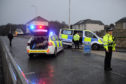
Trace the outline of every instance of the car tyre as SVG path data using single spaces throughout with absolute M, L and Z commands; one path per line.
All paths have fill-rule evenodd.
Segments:
M 93 44 L 92 46 L 92 50 L 99 50 L 100 46 L 97 44 Z

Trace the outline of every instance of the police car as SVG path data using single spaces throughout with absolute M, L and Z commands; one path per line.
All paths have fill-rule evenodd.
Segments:
M 36 28 L 33 28 L 33 26 L 30 27 L 32 31 L 31 31 L 33 35 L 29 40 L 27 44 L 27 48 L 26 46 L 27 52 L 30 58 L 31 58 L 35 55 L 39 55 L 43 56 L 41 55 L 46 54 L 50 55 L 48 54 L 56 56 L 58 52 L 62 51 L 63 49 L 62 41 L 60 40 L 59 39 L 57 35 L 55 33 L 48 31 L 47 27 L 41 26 L 37 26 L 39 25 L 35 26 L 34 27 Z
M 101 48 L 102 46 L 103 48 L 103 39 L 101 38 L 97 35 L 91 31 L 89 30 L 74 29 L 61 29 L 59 34 L 59 38 L 62 39 L 63 43 L 63 45 L 72 46 L 73 44 L 72 39 L 73 41 L 73 36 L 77 31 L 79 33 L 80 37 L 80 42 L 81 44 L 87 41 L 91 42 L 91 45 L 92 49 L 97 50 Z

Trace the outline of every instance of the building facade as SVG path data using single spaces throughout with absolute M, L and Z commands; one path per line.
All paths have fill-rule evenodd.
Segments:
M 104 24 L 100 21 L 96 20 L 86 19 L 87 20 L 82 20 L 76 23 L 72 26 L 72 29 L 85 29 L 93 31 L 93 32 L 98 31 L 104 30 Z
M 117 38 L 116 41 L 117 47 L 122 48 L 126 48 L 126 44 L 125 46 L 126 42 L 126 17 L 123 18 L 119 20 L 115 23 L 115 30 L 114 28 L 115 37 Z
M 126 17 L 125 17 L 121 19 L 116 22 L 116 28 L 119 29 L 126 29 Z

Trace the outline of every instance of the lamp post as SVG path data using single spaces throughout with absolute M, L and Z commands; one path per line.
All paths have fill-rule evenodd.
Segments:
M 71 22 L 71 15 L 70 17 L 71 13 L 71 0 L 69 0 L 69 28 L 70 30 Z

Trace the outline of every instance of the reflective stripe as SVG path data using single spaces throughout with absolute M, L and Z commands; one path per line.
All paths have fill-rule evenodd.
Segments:
M 59 41 L 56 41 L 57 45 L 58 48 L 59 46 Z
M 91 38 L 85 37 L 84 40 L 84 42 L 91 42 Z
M 51 41 L 54 47 L 56 47 L 56 46 L 54 42 L 55 41 Z
M 98 39 L 98 42 L 102 44 L 104 43 L 100 40 L 102 39 Z
M 59 42 L 58 40 L 59 46 L 62 46 L 60 44 L 60 40 Z
M 55 45 L 55 47 L 57 47 L 57 43 L 58 42 L 54 41 Z
M 60 41 L 60 44 L 62 48 L 62 41 Z
M 29 50 L 29 53 L 43 53 L 47 52 L 47 50 Z
M 66 35 L 62 34 L 61 37 L 63 39 L 68 39 L 68 35 Z

